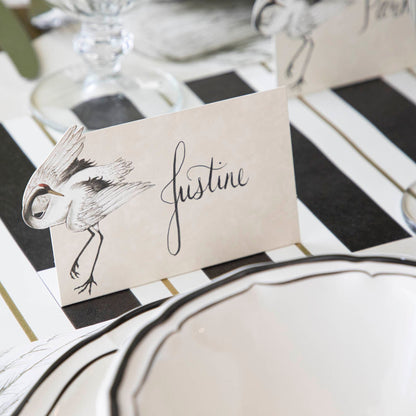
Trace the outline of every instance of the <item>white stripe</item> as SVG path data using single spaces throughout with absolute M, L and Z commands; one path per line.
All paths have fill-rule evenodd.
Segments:
M 201 270 L 197 270 L 192 272 L 176 276 L 169 279 L 170 281 L 178 291 L 180 293 L 188 292 L 196 289 L 210 282 L 210 280 L 205 273 Z
M 139 95 L 137 103 L 132 96 L 130 99 L 133 103 L 138 109 L 145 117 L 151 117 L 155 116 L 169 113 L 172 111 L 172 107 L 166 102 L 164 98 L 153 91 L 150 90 L 148 91 L 143 90 Z
M 34 82 L 26 79 L 20 75 L 8 54 L 3 51 L 0 54 L 1 84 L 0 115 L 0 119 L 1 121 L 13 118 L 28 113 L 28 100 L 30 93 L 33 88 Z
M 29 339 L 26 335 L 2 298 L 0 296 L 0 321 L 1 325 L 0 348 L 0 353 L 5 350 L 10 348 L 16 345 L 20 345 L 24 343 L 29 343 Z
M 54 298 L 57 303 L 60 304 L 60 299 L 59 288 L 57 272 L 55 267 L 53 268 L 48 269 L 41 271 L 39 271 L 38 274 L 47 288 L 48 288 L 50 293 Z
M 52 336 L 66 331 L 73 330 L 73 326 L 59 306 L 52 297 L 40 278 L 20 249 L 13 238 L 9 233 L 2 221 L 0 221 L 0 245 L 2 248 L 2 273 L 1 280 L 5 288 L 21 313 L 38 338 L 43 338 Z
M 47 157 L 52 150 L 53 146 L 49 139 L 44 134 L 34 120 L 30 117 L 22 117 L 2 122 L 6 129 L 20 148 L 30 160 L 35 167 L 39 166 Z
M 372 255 L 387 255 L 416 260 L 416 238 L 412 237 L 384 244 L 359 251 L 353 254 Z
M 291 122 L 320 149 L 322 153 L 359 187 L 375 202 L 399 224 L 410 232 L 401 212 L 400 205 L 401 204 L 402 192 L 389 181 L 386 177 L 359 154 L 347 141 L 303 103 L 297 99 L 293 99 L 289 101 L 289 114 Z
M 171 293 L 161 281 L 157 281 L 148 284 L 130 289 L 133 294 L 139 301 L 143 305 L 162 299 L 166 298 L 171 296 Z
M 272 89 L 277 87 L 277 78 L 274 72 L 267 71 L 261 63 L 256 65 L 247 66 L 237 69 L 235 72 L 250 86 L 256 91 L 264 91 Z
M 185 83 L 183 86 L 184 108 L 187 109 L 198 107 L 205 104 L 189 87 L 188 87 Z
M 363 116 L 351 106 L 330 90 L 326 90 L 315 94 L 308 95 L 304 98 L 312 106 L 332 122 L 337 127 L 368 157 L 377 165 L 387 172 L 403 189 L 407 188 L 416 178 L 416 164 Z
M 389 85 L 405 97 L 416 105 L 416 80 L 415 76 L 407 71 L 401 71 L 394 74 L 387 75 L 383 77 L 383 80 Z

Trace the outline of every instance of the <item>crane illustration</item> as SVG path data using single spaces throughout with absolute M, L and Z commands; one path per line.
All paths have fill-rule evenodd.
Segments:
M 85 136 L 83 130 L 74 126 L 69 128 L 46 160 L 34 173 L 27 184 L 22 201 L 22 216 L 26 224 L 35 229 L 43 229 L 63 224 L 72 232 L 79 232 L 88 231 L 90 236 L 74 261 L 69 274 L 72 279 L 80 277 L 79 266 L 79 261 L 88 246 L 97 235 L 100 239 L 89 277 L 84 283 L 74 288 L 79 294 L 87 290 L 91 294 L 92 284 L 97 285 L 93 275 L 104 237 L 99 228 L 99 224 L 105 217 L 137 195 L 153 186 L 150 182 L 126 182 L 126 176 L 134 169 L 132 163 L 120 158 L 109 164 L 98 166 L 93 161 L 79 158 L 84 146 Z
M 295 82 L 291 85 L 292 88 L 299 87 L 304 83 L 305 74 L 311 59 L 314 46 L 314 42 L 312 38 L 312 32 L 318 27 L 341 11 L 347 6 L 351 4 L 354 0 L 256 0 L 252 12 L 252 23 L 259 32 L 265 35 L 271 35 L 283 32 L 289 37 L 295 39 L 301 39 L 302 43 L 293 56 L 286 69 L 286 74 L 288 78 L 292 78 L 294 66 L 296 62 L 305 50 L 307 51 L 299 76 Z

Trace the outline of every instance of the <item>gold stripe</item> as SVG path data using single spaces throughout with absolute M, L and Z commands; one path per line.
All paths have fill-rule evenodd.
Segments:
M 56 145 L 57 142 L 56 141 L 50 134 L 46 129 L 42 123 L 34 117 L 32 115 L 32 118 L 36 123 L 45 135 L 52 143 L 52 144 Z
M 412 75 L 416 77 L 416 73 L 414 69 L 412 68 L 407 68 L 407 71 Z
M 162 278 L 162 282 L 170 292 L 172 295 L 176 295 L 180 293 L 177 290 L 167 278 L 163 279 Z
M 301 243 L 295 243 L 296 247 L 304 254 L 309 257 L 310 256 L 312 256 L 312 253 Z
M 19 324 L 23 330 L 30 341 L 34 341 L 38 340 L 38 339 L 21 313 L 0 281 L 0 295 L 3 299 Z
M 349 143 L 362 157 L 381 173 L 395 186 L 402 192 L 406 190 L 397 182 L 380 166 L 369 158 L 349 137 L 334 124 L 325 116 L 319 111 L 315 108 L 307 101 L 306 101 L 304 97 L 298 96 L 299 100 L 303 103 L 312 111 L 325 122 L 331 127 Z
M 159 94 L 164 101 L 171 107 L 174 107 L 174 103 L 164 94 L 165 93 L 159 92 Z
M 267 71 L 271 73 L 275 72 L 273 70 L 268 63 L 263 61 L 263 62 L 260 63 L 266 70 Z

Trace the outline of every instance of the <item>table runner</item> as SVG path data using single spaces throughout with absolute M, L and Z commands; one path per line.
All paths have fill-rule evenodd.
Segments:
M 252 256 L 161 281 L 61 308 L 53 296 L 57 289 L 49 231 L 32 230 L 24 225 L 21 216 L 21 197 L 27 181 L 37 165 L 53 146 L 46 131 L 29 117 L 6 121 L 0 127 L 0 176 L 3 182 L 0 188 L 0 242 L 8 248 L 2 254 L 7 257 L 0 280 L 3 288 L 0 313 L 7 335 L 0 344 L 0 349 L 28 339 L 42 338 L 74 328 L 80 328 L 114 318 L 136 306 L 192 289 L 227 271 L 242 265 L 268 261 L 279 261 L 306 255 L 333 252 L 354 252 L 393 242 L 399 243 L 412 235 L 401 215 L 400 208 L 401 190 L 416 178 L 415 164 L 416 146 L 412 139 L 413 125 L 416 121 L 416 80 L 411 73 L 404 72 L 388 77 L 290 100 L 289 105 L 301 231 L 301 244 Z M 186 108 L 274 87 L 274 76 L 261 64 L 229 72 L 192 80 L 183 84 Z M 163 107 L 163 99 L 144 108 L 139 108 L 130 113 L 136 118 L 151 115 L 157 105 Z M 408 167 L 407 175 L 398 179 L 397 171 L 401 166 L 388 164 L 390 157 Z M 361 139 L 360 123 L 364 123 L 373 134 Z M 381 155 L 379 149 L 387 145 L 390 151 Z M 81 120 L 86 109 L 76 111 Z

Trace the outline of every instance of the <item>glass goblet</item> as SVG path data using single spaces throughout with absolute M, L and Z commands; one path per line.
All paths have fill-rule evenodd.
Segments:
M 145 116 L 151 116 L 178 110 L 182 105 L 182 97 L 180 85 L 172 75 L 163 71 L 145 68 L 135 54 L 129 54 L 121 65 L 122 58 L 133 49 L 133 35 L 123 27 L 122 15 L 132 9 L 141 0 L 50 0 L 50 3 L 76 17 L 81 22 L 80 31 L 75 37 L 73 43 L 74 48 L 83 59 L 83 63 L 73 65 L 41 79 L 32 92 L 30 102 L 33 115 L 43 123 L 59 131 L 65 131 L 69 126 L 82 123 L 89 129 L 99 128 L 128 121 Z

